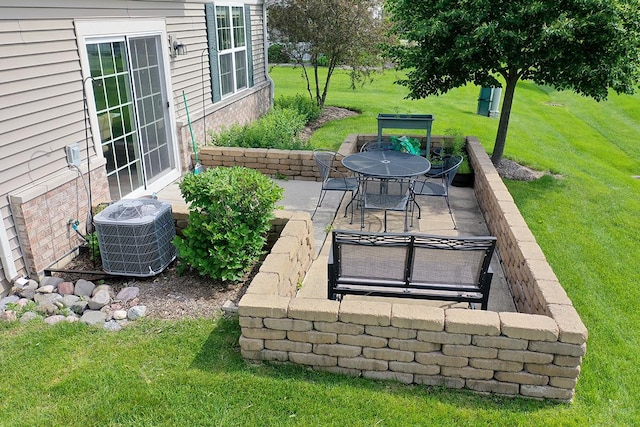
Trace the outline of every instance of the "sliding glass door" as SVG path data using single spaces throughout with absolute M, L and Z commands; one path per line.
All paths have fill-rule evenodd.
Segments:
M 162 61 L 160 35 L 115 37 L 86 44 L 102 151 L 107 163 L 107 174 L 112 200 L 118 200 L 135 190 L 144 189 L 175 167 L 172 139 L 170 135 L 168 100 Z

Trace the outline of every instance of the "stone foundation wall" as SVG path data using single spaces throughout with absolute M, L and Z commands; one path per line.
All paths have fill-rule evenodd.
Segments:
M 572 399 L 586 349 L 587 331 L 550 267 L 487 155 L 476 138 L 469 137 L 469 155 L 476 174 L 475 187 L 477 198 L 490 230 L 498 239 L 498 252 L 520 313 L 503 313 L 474 310 L 447 309 L 381 301 L 364 303 L 297 298 L 291 292 L 294 280 L 282 280 L 290 274 L 300 281 L 299 271 L 306 271 L 307 266 L 294 267 L 296 256 L 279 253 L 268 262 L 275 271 L 267 270 L 258 282 L 254 280 L 239 304 L 239 320 L 242 331 L 240 342 L 243 357 L 252 360 L 286 361 L 318 369 L 350 375 L 420 384 L 437 385 L 491 393 L 568 401 Z M 311 152 L 294 153 L 264 150 L 254 157 L 250 150 L 218 148 L 222 166 L 253 164 L 248 160 L 271 154 L 280 167 L 264 170 L 295 171 L 293 159 L 309 161 Z M 354 152 L 365 137 L 349 136 L 339 151 L 344 155 Z M 299 246 L 290 235 L 287 243 L 276 243 L 281 249 Z M 304 174 L 292 175 L 297 179 L 311 179 L 313 164 Z M 296 163 L 302 173 L 304 161 Z

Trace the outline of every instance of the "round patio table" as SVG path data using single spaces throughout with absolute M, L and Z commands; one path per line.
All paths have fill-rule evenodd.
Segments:
M 342 163 L 347 169 L 363 175 L 387 178 L 398 177 L 410 177 L 425 174 L 431 167 L 431 163 L 425 158 L 420 156 L 402 152 L 388 150 L 390 151 L 369 151 L 356 153 L 343 158 Z

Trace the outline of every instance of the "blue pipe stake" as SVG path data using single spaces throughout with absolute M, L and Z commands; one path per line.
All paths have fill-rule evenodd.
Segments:
M 185 91 L 183 90 L 182 94 L 183 96 L 183 100 L 189 128 L 192 142 L 192 145 L 195 157 L 195 163 L 193 173 L 197 175 L 202 171 L 202 167 L 200 163 L 199 164 L 198 153 L 196 143 L 188 109 Z M 204 116 L 202 120 L 205 120 Z

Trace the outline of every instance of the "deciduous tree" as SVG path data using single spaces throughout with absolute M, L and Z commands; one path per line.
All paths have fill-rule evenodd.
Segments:
M 407 71 L 406 78 L 397 82 L 409 88 L 408 97 L 414 99 L 441 94 L 470 82 L 485 86 L 500 86 L 499 77 L 504 81 L 503 100 L 499 125 L 492 156 L 493 164 L 498 164 L 502 158 L 516 85 L 519 80 L 529 80 L 561 90 L 568 89 L 597 100 L 606 100 L 610 88 L 619 93 L 633 93 L 639 77 L 640 53 L 639 7 L 637 0 L 511 0 L 507 1 L 485 0 L 387 0 L 387 7 L 394 34 L 404 40 L 402 44 L 388 45 L 388 52 L 399 68 Z
M 370 77 L 375 65 L 381 65 L 380 48 L 385 32 L 383 21 L 379 18 L 381 1 L 361 0 L 277 0 L 270 3 L 268 7 L 268 29 L 270 40 L 281 44 L 284 50 L 302 67 L 310 97 L 322 107 L 325 102 L 331 77 L 337 66 L 345 66 L 350 69 L 352 85 L 365 81 Z M 323 82 L 319 69 L 322 65 L 328 68 Z M 311 77 L 307 68 L 310 64 L 312 71 Z

